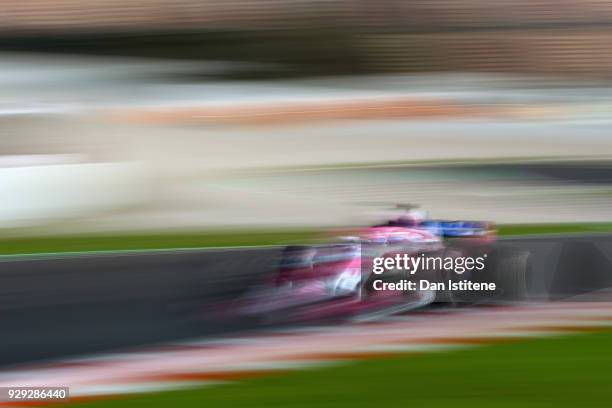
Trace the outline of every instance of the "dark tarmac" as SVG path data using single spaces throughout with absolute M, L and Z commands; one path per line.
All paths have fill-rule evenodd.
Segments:
M 13 259 L 0 262 L 0 330 L 1 335 L 0 366 L 88 353 L 93 353 L 192 337 L 219 336 L 232 331 L 249 329 L 242 322 L 224 321 L 210 324 L 194 318 L 193 311 L 205 302 L 232 298 L 275 271 L 280 248 L 261 248 L 91 255 L 37 259 Z M 595 234 L 587 236 L 549 236 L 503 239 L 495 245 L 531 251 L 530 293 L 534 299 L 555 300 L 612 286 L 612 234 Z

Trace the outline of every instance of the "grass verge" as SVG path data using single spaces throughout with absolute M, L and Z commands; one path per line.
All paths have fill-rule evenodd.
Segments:
M 272 245 L 278 245 L 313 242 L 325 236 L 325 232 L 313 230 L 278 230 L 276 231 L 237 231 L 173 233 L 122 234 L 114 235 L 86 235 L 25 237 L 0 239 L 0 255 L 97 251 L 105 251 L 188 248 L 243 246 Z M 587 233 L 612 231 L 612 223 L 604 224 L 543 224 L 499 225 L 499 232 L 500 236 L 534 234 L 569 233 Z
M 0 255 L 71 252 L 158 249 L 246 246 L 265 245 L 278 245 L 299 242 L 309 242 L 320 236 L 320 231 L 304 230 L 293 230 L 289 231 L 232 231 L 193 233 L 124 234 L 112 235 L 73 235 L 61 236 L 27 237 L 0 239 Z
M 612 223 L 564 223 L 560 224 L 544 223 L 542 224 L 516 224 L 500 225 L 498 228 L 498 233 L 502 236 L 525 235 L 552 234 L 583 233 L 612 232 Z

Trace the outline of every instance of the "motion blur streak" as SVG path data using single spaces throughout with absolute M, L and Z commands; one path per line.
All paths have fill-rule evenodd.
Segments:
M 266 373 L 324 366 L 326 362 L 344 362 L 348 359 L 361 359 L 387 355 L 443 351 L 455 348 L 523 338 L 557 335 L 583 329 L 592 330 L 611 325 L 612 310 L 609 303 L 588 302 L 576 303 L 556 303 L 553 307 L 535 303 L 527 308 L 515 306 L 489 310 L 463 311 L 443 311 L 430 316 L 418 314 L 377 324 L 375 331 L 370 325 L 351 325 L 343 327 L 314 328 L 294 331 L 290 327 L 276 332 L 213 342 L 206 340 L 167 344 L 121 354 L 110 354 L 86 358 L 61 361 L 16 371 L 0 373 L 0 386 L 37 386 L 59 381 L 70 386 L 72 397 L 102 396 L 110 394 L 130 394 L 215 384 Z M 343 346 L 340 351 L 335 344 L 342 340 Z
M 74 395 L 99 395 L 215 384 L 266 371 L 284 371 L 377 354 L 438 350 L 504 337 L 548 335 L 608 326 L 612 262 L 612 152 L 612 0 L 380 0 L 204 0 L 89 0 L 2 1 L 0 18 L 0 384 L 75 385 Z M 483 302 L 434 289 L 394 298 L 366 293 L 362 249 L 387 250 L 397 243 L 457 259 L 478 248 L 490 257 L 486 273 L 501 286 Z M 587 400 L 590 394 L 584 382 L 573 387 Z M 515 405 L 536 405 L 536 398 Z M 338 393 L 329 391 L 333 406 Z

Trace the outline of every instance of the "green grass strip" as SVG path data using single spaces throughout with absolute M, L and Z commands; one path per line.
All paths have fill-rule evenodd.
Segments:
M 188 233 L 132 234 L 104 235 L 76 235 L 14 238 L 0 239 L 0 255 L 50 253 L 102 251 L 157 250 L 161 249 L 223 247 L 277 245 L 299 242 L 308 242 L 320 236 L 320 232 L 309 230 L 297 231 L 264 231 L 260 232 L 248 231 Z
M 237 231 L 205 232 L 121 234 L 93 235 L 76 235 L 8 238 L 0 239 L 0 255 L 32 254 L 119 251 L 154 250 L 196 248 L 278 245 L 313 242 L 329 235 L 321 231 L 311 230 L 278 230 L 274 231 Z M 499 225 L 499 235 L 504 236 L 574 233 L 612 232 L 612 223 L 605 224 L 543 224 Z
M 559 224 L 549 223 L 543 223 L 541 224 L 510 224 L 498 226 L 498 232 L 500 236 L 527 235 L 552 234 L 590 233 L 607 232 L 612 232 L 612 223 L 563 223 Z

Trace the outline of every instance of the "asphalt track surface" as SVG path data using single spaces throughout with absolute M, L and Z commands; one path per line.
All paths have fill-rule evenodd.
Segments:
M 19 259 L 0 262 L 0 330 L 1 335 L 0 366 L 9 366 L 17 363 L 128 348 L 134 346 L 197 336 L 219 336 L 232 331 L 249 329 L 243 322 L 204 323 L 192 315 L 200 302 L 231 298 L 274 272 L 280 248 L 262 248 L 230 249 L 124 254 L 87 255 L 65 258 Z M 566 235 L 512 238 L 499 241 L 498 247 L 529 251 L 531 255 L 530 291 L 533 297 L 555 300 L 612 286 L 612 234 L 596 234 L 588 236 Z

